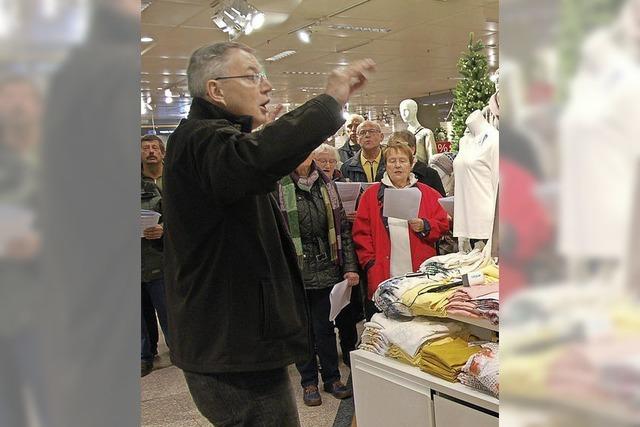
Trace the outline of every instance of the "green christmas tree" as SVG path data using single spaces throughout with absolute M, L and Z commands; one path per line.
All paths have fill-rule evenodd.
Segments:
M 454 107 L 452 115 L 453 125 L 453 142 L 452 151 L 457 151 L 460 138 L 463 136 L 466 127 L 465 122 L 471 112 L 475 110 L 482 110 L 487 104 L 490 97 L 495 91 L 495 87 L 489 78 L 488 73 L 488 62 L 484 51 L 485 45 L 480 41 L 473 42 L 473 33 L 470 33 L 468 51 L 463 53 L 457 64 L 458 70 L 462 78 L 457 85 L 454 92 Z

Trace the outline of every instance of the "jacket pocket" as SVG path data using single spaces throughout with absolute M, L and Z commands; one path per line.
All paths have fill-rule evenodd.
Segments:
M 262 332 L 263 338 L 270 339 L 279 339 L 289 337 L 304 331 L 301 319 L 301 313 L 305 311 L 304 301 L 300 301 L 295 298 L 295 294 L 290 281 L 277 281 L 277 279 L 262 279 L 260 282 L 260 298 L 262 321 Z

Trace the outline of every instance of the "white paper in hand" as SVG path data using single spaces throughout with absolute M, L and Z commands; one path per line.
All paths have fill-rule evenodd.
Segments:
M 141 211 L 141 221 L 140 238 L 144 237 L 144 230 L 147 228 L 152 227 L 158 224 L 161 214 L 157 212 L 143 209 Z
M 418 217 L 419 210 L 422 194 L 419 189 L 411 187 L 413 188 L 395 189 L 387 188 L 384 192 L 384 201 L 383 216 L 408 220 Z
M 355 212 L 356 202 L 358 197 L 360 193 L 360 183 L 348 182 L 336 182 L 336 187 L 337 189 L 344 208 L 347 214 Z
M 344 307 L 346 307 L 350 303 L 351 293 L 352 288 L 347 285 L 347 280 L 345 279 L 344 281 L 340 282 L 334 286 L 330 294 L 330 300 L 331 306 L 329 319 L 332 323 Z
M 438 200 L 439 204 L 443 207 L 448 214 L 453 217 L 454 213 L 454 196 L 449 196 L 451 197 L 439 198 Z

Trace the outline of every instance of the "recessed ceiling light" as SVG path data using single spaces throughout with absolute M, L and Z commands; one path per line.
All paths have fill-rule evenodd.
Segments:
M 144 36 L 139 40 L 143 43 L 149 43 L 154 41 L 155 40 L 151 37 L 147 36 Z
M 360 26 L 344 25 L 338 24 L 336 25 L 329 25 L 328 28 L 334 30 L 354 31 L 359 32 L 387 33 L 392 31 L 390 28 L 382 27 L 368 27 Z
M 295 54 L 297 52 L 294 50 L 286 50 L 288 51 L 283 51 L 264 60 L 270 62 L 275 62 Z

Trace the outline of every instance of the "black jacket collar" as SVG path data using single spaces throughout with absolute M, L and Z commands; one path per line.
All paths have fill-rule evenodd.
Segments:
M 252 122 L 253 118 L 250 116 L 237 116 L 218 106 L 202 98 L 195 97 L 192 102 L 190 110 L 188 115 L 188 119 L 225 119 L 236 125 L 239 125 L 242 132 L 248 133 L 252 131 Z

